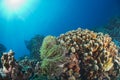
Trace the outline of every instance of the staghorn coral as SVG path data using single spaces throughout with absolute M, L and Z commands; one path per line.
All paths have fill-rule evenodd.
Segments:
M 37 35 L 35 36 L 30 40 L 29 41 L 25 40 L 25 44 L 27 48 L 30 52 L 30 57 L 35 59 L 40 60 L 39 56 L 40 56 L 39 50 L 42 44 L 42 42 L 44 38 L 45 37 L 41 35 Z

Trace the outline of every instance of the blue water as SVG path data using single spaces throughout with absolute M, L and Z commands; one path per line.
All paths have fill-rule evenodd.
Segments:
M 120 15 L 120 0 L 40 0 L 36 3 L 32 4 L 24 14 L 20 14 L 19 16 L 15 15 L 11 15 L 13 16 L 8 19 L 6 16 L 8 15 L 2 13 L 2 11 L 4 10 L 0 9 L 0 43 L 4 44 L 7 48 L 9 51 L 9 49 L 13 49 L 16 53 L 16 58 L 17 58 L 25 54 L 29 54 L 29 52 L 25 46 L 24 41 L 24 40 L 28 40 L 32 38 L 35 34 L 48 35 L 52 35 L 57 36 L 62 33 L 64 33 L 69 30 L 75 29 L 79 27 L 86 28 L 90 28 L 96 26 L 101 26 L 107 23 L 111 17 L 118 15 Z M 36 1 L 38 0 L 33 0 Z M 3 0 L 0 0 L 1 1 Z

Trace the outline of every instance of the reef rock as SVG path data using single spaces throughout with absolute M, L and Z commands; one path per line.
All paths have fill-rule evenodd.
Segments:
M 36 59 L 40 60 L 39 56 L 40 56 L 39 50 L 42 44 L 44 37 L 45 36 L 37 35 L 35 36 L 30 40 L 29 41 L 25 40 L 25 44 L 27 48 L 30 52 L 30 57 Z

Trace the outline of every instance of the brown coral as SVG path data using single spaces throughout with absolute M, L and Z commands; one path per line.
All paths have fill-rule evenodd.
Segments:
M 2 75 L 0 79 L 1 80 L 27 80 L 32 76 L 32 72 L 33 72 L 32 68 L 27 68 L 27 69 L 24 73 L 23 71 L 23 67 L 18 63 L 16 61 L 14 57 L 14 53 L 11 49 L 8 53 L 4 53 L 1 58 L 2 63 L 3 67 L 3 68 L 0 69 L 0 75 Z
M 66 47 L 68 50 L 67 56 L 69 56 L 68 59 L 67 63 L 63 66 L 64 70 L 62 75 L 62 79 L 64 80 L 65 79 L 69 80 L 70 79 L 74 76 L 75 80 L 80 80 L 78 79 L 85 80 L 101 79 L 105 79 L 104 78 L 113 80 L 117 78 L 117 77 L 120 73 L 115 70 L 117 70 L 116 67 L 119 67 L 120 69 L 119 62 L 120 62 L 116 57 L 118 53 L 118 51 L 115 44 L 112 41 L 111 36 L 110 38 L 108 34 L 103 35 L 105 34 L 101 33 L 96 33 L 87 29 L 83 30 L 85 29 L 78 28 L 77 30 L 73 30 L 66 33 L 65 34 L 61 34 L 59 38 L 58 36 L 58 41 L 61 45 Z M 75 75 L 75 73 L 77 74 L 79 75 Z M 113 70 L 114 72 L 114 73 L 112 72 Z M 68 76 L 68 78 L 65 77 Z M 117 75 L 114 75 L 115 74 Z M 102 76 L 104 77 L 101 77 Z

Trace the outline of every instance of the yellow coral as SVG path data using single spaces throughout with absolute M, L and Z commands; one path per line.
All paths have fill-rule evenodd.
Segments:
M 103 64 L 103 70 L 105 71 L 109 71 L 113 66 L 112 58 L 109 58 L 108 61 Z

